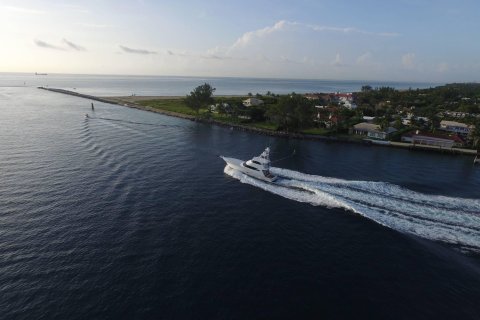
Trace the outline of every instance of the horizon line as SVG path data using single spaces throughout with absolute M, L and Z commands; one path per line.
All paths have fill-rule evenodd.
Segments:
M 283 77 L 241 76 L 216 76 L 208 75 L 210 76 L 194 75 L 163 75 L 141 74 L 130 74 L 88 73 L 71 73 L 49 72 L 24 72 L 4 71 L 0 71 L 0 74 L 17 74 L 34 75 L 37 73 L 44 73 L 48 75 L 69 75 L 92 76 L 104 76 L 147 77 L 160 77 L 193 78 L 221 78 L 244 79 L 274 80 L 298 80 L 321 81 L 342 81 L 365 82 L 380 82 L 403 83 L 411 83 L 434 84 L 461 83 L 478 83 L 478 81 L 444 81 L 438 82 L 434 81 L 414 80 L 394 80 L 362 79 L 339 79 L 317 78 L 293 78 Z

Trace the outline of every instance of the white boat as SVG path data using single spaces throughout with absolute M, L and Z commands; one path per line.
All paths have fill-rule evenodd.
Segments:
M 270 149 L 268 146 L 262 153 L 262 154 L 247 161 L 221 156 L 220 157 L 226 162 L 228 166 L 234 169 L 242 172 L 252 177 L 269 182 L 273 182 L 278 178 L 270 172 L 270 156 L 269 158 Z

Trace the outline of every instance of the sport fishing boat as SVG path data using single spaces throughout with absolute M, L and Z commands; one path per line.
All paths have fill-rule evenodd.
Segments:
M 227 164 L 230 167 L 248 175 L 255 178 L 269 182 L 273 182 L 278 178 L 270 172 L 270 156 L 269 158 L 270 149 L 268 146 L 262 153 L 262 154 L 247 161 L 240 160 L 238 159 L 220 156 Z

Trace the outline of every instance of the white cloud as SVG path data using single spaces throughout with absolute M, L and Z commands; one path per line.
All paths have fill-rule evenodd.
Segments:
M 332 65 L 336 67 L 342 67 L 344 65 L 341 58 L 340 53 L 337 53 L 334 60 L 332 61 Z
M 25 14 L 34 14 L 36 15 L 41 14 L 45 14 L 46 12 L 46 11 L 28 8 L 23 7 L 9 6 L 3 6 L 3 8 L 9 11 L 14 12 Z
M 34 42 L 37 46 L 42 48 L 58 50 L 63 51 L 65 51 L 65 49 L 61 47 L 51 44 L 41 40 L 35 39 Z
M 294 23 L 289 22 L 282 20 L 283 21 L 279 21 L 272 26 L 267 27 L 254 31 L 247 32 L 243 34 L 240 38 L 238 38 L 232 46 L 231 49 L 237 48 L 239 47 L 243 47 L 249 44 L 253 39 L 260 38 L 264 37 L 270 34 L 283 29 L 287 26 L 292 25 L 294 25 Z
M 61 7 L 63 9 L 69 10 L 76 13 L 89 13 L 91 12 L 80 5 L 76 4 L 60 4 L 59 7 Z
M 157 52 L 144 49 L 132 48 L 120 45 L 119 47 L 125 52 L 128 53 L 145 55 L 154 54 Z
M 404 68 L 409 69 L 413 69 L 415 66 L 415 54 L 413 53 L 407 53 L 402 56 L 401 61 Z
M 76 51 L 86 51 L 86 48 L 82 46 L 72 42 L 64 38 L 63 41 L 68 47 Z
M 304 30 L 308 30 L 318 32 L 331 32 L 347 34 L 359 34 L 384 37 L 392 37 L 399 36 L 399 33 L 379 32 L 366 31 L 352 27 L 342 27 L 328 26 L 314 25 L 296 22 L 282 20 L 277 22 L 272 26 L 268 26 L 264 28 L 247 32 L 237 39 L 231 47 L 230 50 L 241 47 L 244 47 L 251 43 L 253 40 L 262 38 L 279 31 L 291 30 L 296 27 Z
M 363 55 L 358 56 L 357 61 L 356 59 L 357 64 L 362 65 L 366 64 L 370 62 L 372 58 L 372 56 L 371 52 L 368 51 L 362 54 Z
M 336 27 L 328 26 L 308 25 L 303 25 L 315 31 L 322 32 L 327 31 L 331 32 L 335 32 L 347 34 L 359 34 L 376 36 L 387 37 L 393 37 L 401 35 L 397 33 L 383 32 L 372 32 L 359 29 L 351 27 Z
M 114 26 L 107 24 L 103 24 L 87 23 L 79 23 L 79 25 L 84 27 L 91 28 L 110 28 Z
M 447 72 L 449 69 L 449 65 L 445 62 L 443 62 L 439 64 L 437 68 L 437 71 L 441 73 Z

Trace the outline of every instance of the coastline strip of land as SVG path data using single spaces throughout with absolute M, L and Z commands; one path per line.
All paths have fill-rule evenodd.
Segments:
M 147 111 L 204 123 L 213 124 L 238 130 L 247 131 L 259 134 L 280 137 L 310 140 L 329 141 L 352 143 L 357 143 L 380 146 L 401 148 L 413 150 L 421 150 L 439 152 L 451 154 L 476 155 L 478 151 L 474 150 L 461 148 L 443 148 L 434 146 L 388 141 L 378 141 L 370 139 L 353 139 L 348 137 L 328 136 L 306 134 L 272 130 L 251 126 L 245 124 L 226 122 L 216 119 L 211 119 L 199 117 L 189 114 L 181 113 L 143 105 L 138 102 L 155 100 L 180 100 L 184 98 L 183 96 L 126 96 L 100 97 L 63 89 L 43 87 L 37 87 L 40 89 L 58 93 L 65 94 L 96 101 Z

